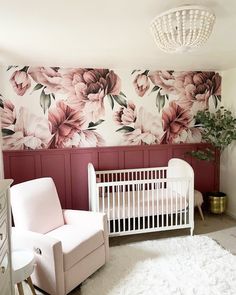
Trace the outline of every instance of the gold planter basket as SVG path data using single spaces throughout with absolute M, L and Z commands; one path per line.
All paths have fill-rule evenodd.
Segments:
M 218 192 L 216 193 L 212 193 L 209 195 L 210 209 L 211 213 L 217 214 L 221 214 L 225 212 L 226 210 L 227 201 L 227 197 L 224 193 Z

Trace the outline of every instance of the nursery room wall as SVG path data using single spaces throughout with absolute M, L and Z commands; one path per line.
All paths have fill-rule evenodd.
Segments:
M 191 158 L 186 153 L 193 149 L 199 149 L 202 141 L 199 126 L 195 121 L 194 116 L 198 110 L 204 110 L 209 107 L 213 112 L 217 107 L 221 99 L 221 75 L 217 72 L 191 71 L 181 72 L 173 71 L 102 69 L 43 67 L 23 66 L 4 67 L 2 75 L 2 125 L 5 172 L 6 177 L 14 179 L 16 183 L 39 177 L 50 176 L 55 180 L 64 208 L 88 209 L 87 163 L 91 162 L 99 169 L 115 169 L 149 167 L 155 165 L 166 165 L 171 157 L 179 157 L 187 160 L 195 169 L 195 187 L 203 192 L 219 189 L 219 166 L 217 160 L 211 163 L 202 163 Z M 210 177 L 206 179 L 202 172 L 206 172 Z M 22 173 L 22 164 L 26 168 Z
M 229 215 L 236 217 L 236 185 L 235 181 L 236 177 L 236 145 L 234 141 L 223 153 L 221 157 L 220 174 L 220 189 L 228 195 L 228 203 L 227 210 Z M 235 114 L 236 114 L 235 86 L 236 80 L 236 68 L 234 68 L 229 70 L 222 72 L 223 81 L 222 86 L 223 105 L 229 109 Z
M 2 87 L 1 91 L 3 111 L 2 115 L 3 143 L 3 150 L 53 149 L 57 148 L 84 147 L 155 144 L 194 143 L 201 143 L 201 134 L 199 128 L 195 123 L 194 115 L 200 110 L 210 108 L 213 112 L 219 104 L 221 97 L 221 75 L 217 72 L 187 71 L 188 72 L 137 70 L 66 68 L 55 67 L 51 68 L 22 66 L 9 66 L 2 69 Z

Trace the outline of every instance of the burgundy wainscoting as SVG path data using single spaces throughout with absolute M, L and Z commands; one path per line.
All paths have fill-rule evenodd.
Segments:
M 50 176 L 54 179 L 59 195 L 61 203 L 63 208 L 82 209 L 88 209 L 88 183 L 87 166 L 89 162 L 93 163 L 96 169 L 100 170 L 151 167 L 166 166 L 169 159 L 175 157 L 183 159 L 190 163 L 195 172 L 195 188 L 203 192 L 205 192 L 219 189 L 219 153 L 214 162 L 209 162 L 197 160 L 187 155 L 188 151 L 200 149 L 207 146 L 206 144 L 176 144 L 174 145 L 129 146 L 90 148 L 62 149 L 50 150 L 20 151 L 3 151 L 4 163 L 5 177 L 14 179 L 14 184 L 40 177 Z

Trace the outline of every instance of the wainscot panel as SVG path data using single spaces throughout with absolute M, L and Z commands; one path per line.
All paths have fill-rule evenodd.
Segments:
M 184 159 L 191 164 L 195 172 L 195 188 L 204 193 L 210 191 L 219 189 L 219 153 L 213 162 L 200 161 L 189 156 L 187 152 L 207 147 L 209 145 L 203 144 L 179 144 L 167 145 L 150 145 L 109 147 L 89 148 L 60 149 L 54 150 L 4 151 L 4 162 L 5 178 L 14 178 L 14 184 L 39 177 L 51 176 L 54 180 L 56 184 L 61 202 L 63 208 L 81 209 L 85 210 L 88 209 L 88 188 L 87 163 L 92 162 L 96 169 L 102 170 L 107 169 L 139 168 L 145 167 L 165 166 L 172 157 L 176 157 Z

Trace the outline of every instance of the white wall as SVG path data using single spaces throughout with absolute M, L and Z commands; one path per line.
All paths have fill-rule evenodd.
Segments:
M 227 213 L 232 216 L 236 218 L 236 142 L 234 142 L 224 151 L 221 157 L 220 170 L 220 190 L 224 192 L 228 195 L 228 206 Z M 222 72 L 222 94 L 223 102 L 222 100 L 223 105 L 232 111 L 236 116 L 236 68 Z

